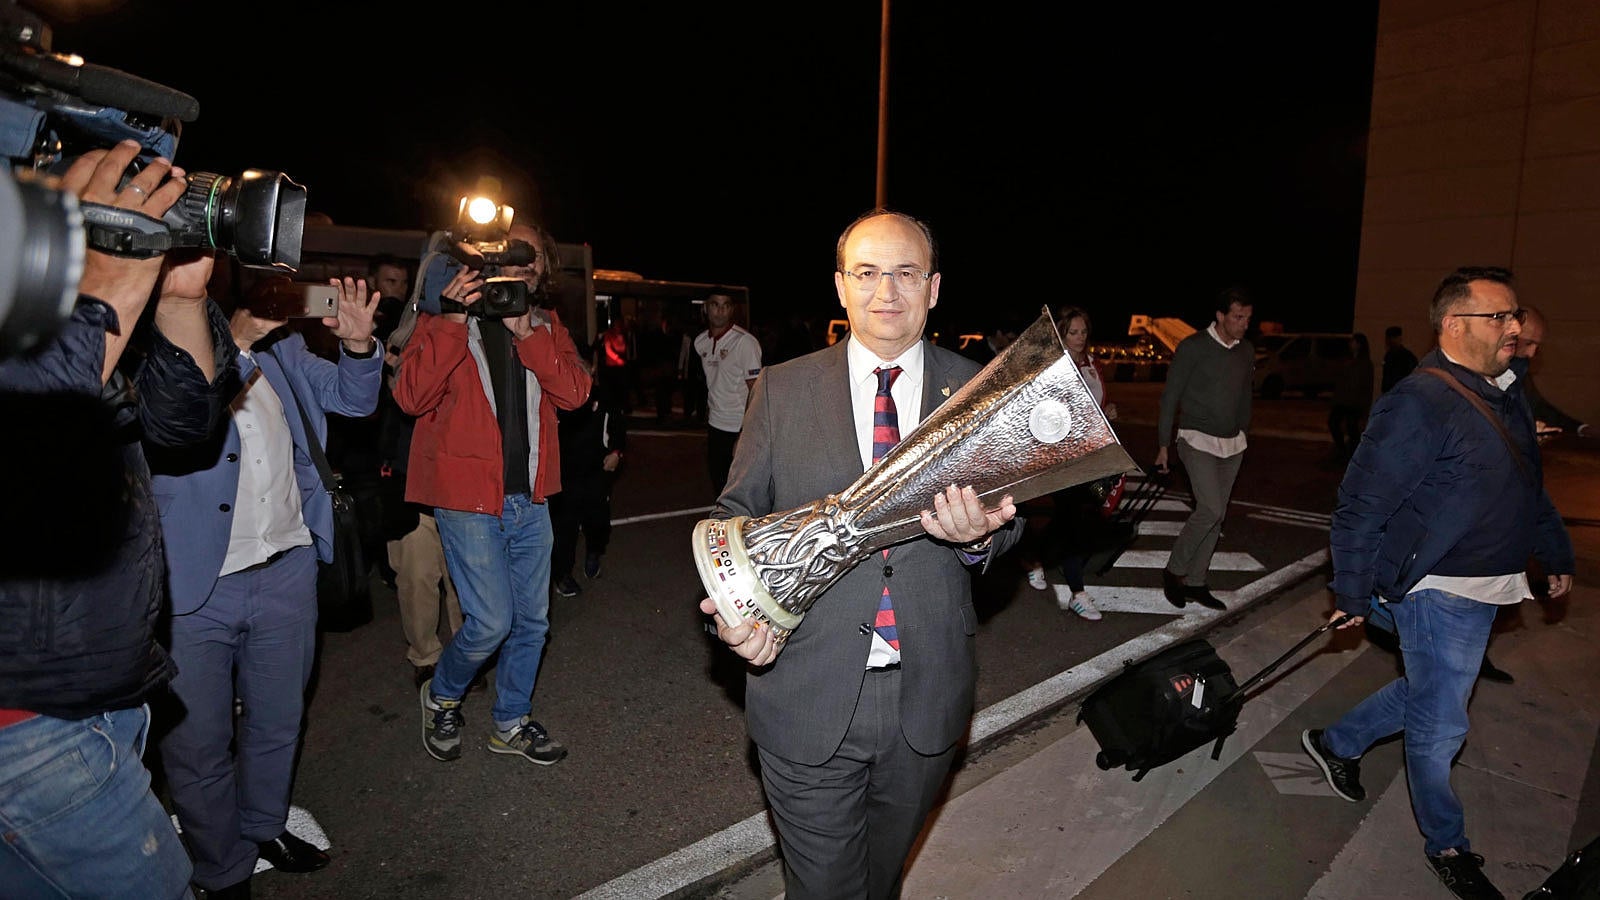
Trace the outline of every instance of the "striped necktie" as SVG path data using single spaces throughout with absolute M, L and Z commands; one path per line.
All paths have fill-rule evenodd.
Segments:
M 874 369 L 878 379 L 878 387 L 874 402 L 872 459 L 875 464 L 894 447 L 900 440 L 897 410 L 891 391 L 892 385 L 902 371 L 899 366 Z M 897 652 L 900 648 L 896 626 L 895 613 L 891 603 L 889 587 L 885 584 L 874 624 L 875 631 Z M 889 552 L 887 548 L 882 551 L 886 560 Z

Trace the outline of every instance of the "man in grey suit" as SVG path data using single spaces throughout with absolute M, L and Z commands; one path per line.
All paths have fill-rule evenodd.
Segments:
M 905 860 L 946 777 L 972 714 L 975 682 L 974 637 L 976 625 L 968 570 L 1013 546 L 1021 529 L 1011 497 L 986 510 L 972 488 L 952 486 L 930 498 L 921 520 L 925 535 L 868 558 L 823 592 L 785 644 L 775 643 L 769 629 L 717 620 L 719 637 L 747 662 L 747 726 L 759 753 L 762 781 L 780 838 L 788 899 L 897 896 Z M 836 249 L 835 287 L 850 324 L 849 340 L 764 370 L 755 387 L 727 484 L 712 514 L 717 517 L 757 516 L 801 506 L 851 485 L 882 452 L 978 372 L 980 365 L 922 338 L 928 312 L 937 303 L 940 281 L 933 237 L 925 223 L 881 208 L 861 216 L 843 231 Z M 700 609 L 714 615 L 715 603 L 707 598 Z

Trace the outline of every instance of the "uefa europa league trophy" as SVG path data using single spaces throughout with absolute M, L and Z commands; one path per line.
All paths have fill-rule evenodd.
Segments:
M 693 556 L 704 586 L 727 625 L 750 617 L 773 629 L 775 640 L 784 642 L 822 592 L 856 564 L 885 547 L 923 535 L 919 512 L 932 508 L 933 495 L 951 484 L 971 485 L 990 508 L 1008 493 L 1017 504 L 1064 488 L 1139 469 L 1119 441 L 1068 353 L 1047 307 L 1037 321 L 849 487 L 804 506 L 764 516 L 701 520 L 693 530 Z

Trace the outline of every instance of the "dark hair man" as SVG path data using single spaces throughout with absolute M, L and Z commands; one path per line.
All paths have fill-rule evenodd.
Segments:
M 762 368 L 762 347 L 754 335 L 732 321 L 733 299 L 728 293 L 714 292 L 705 299 L 705 312 L 709 326 L 694 339 L 693 346 L 702 364 L 707 390 L 707 468 L 714 492 L 720 494 L 726 483 L 753 385 Z
M 1420 361 L 1418 370 L 1379 398 L 1341 484 L 1330 533 L 1337 612 L 1351 617 L 1340 628 L 1356 626 L 1368 618 L 1399 636 L 1404 672 L 1328 727 L 1305 731 L 1301 741 L 1338 795 L 1354 803 L 1366 797 L 1359 780 L 1359 759 L 1374 743 L 1403 731 L 1407 781 L 1427 860 L 1439 878 L 1460 898 L 1500 897 L 1467 839 L 1462 804 L 1450 785 L 1450 768 L 1470 729 L 1467 706 L 1498 609 L 1531 595 L 1524 568 L 1531 554 L 1543 564 L 1551 598 L 1568 593 L 1575 565 L 1572 544 L 1543 486 L 1540 456 L 1530 412 L 1520 392 L 1527 362 L 1515 356 L 1524 315 L 1505 268 L 1459 268 L 1440 282 L 1429 311 L 1439 346 Z
M 1160 400 L 1155 470 L 1168 472 L 1169 445 L 1174 442 L 1174 423 L 1178 455 L 1189 478 L 1195 506 L 1176 538 L 1163 573 L 1164 594 L 1170 603 L 1180 608 L 1191 600 L 1211 609 L 1226 609 L 1223 602 L 1210 593 L 1206 578 L 1247 443 L 1246 432 L 1250 423 L 1254 364 L 1254 347 L 1245 337 L 1254 307 L 1248 294 L 1237 287 L 1218 293 L 1212 324 L 1177 344 Z
M 975 688 L 974 619 L 968 566 L 991 558 L 1014 544 L 1020 531 L 1010 497 L 986 511 L 973 489 L 953 486 L 931 498 L 920 519 L 925 534 L 847 572 L 823 594 L 784 645 L 774 643 L 771 629 L 717 621 L 719 637 L 751 664 L 747 681 L 747 727 L 760 755 L 762 781 L 783 851 L 787 898 L 897 897 L 903 864 L 937 796 L 971 716 Z M 844 230 L 837 245 L 834 284 L 851 326 L 848 340 L 765 370 L 754 391 L 728 483 L 713 516 L 759 516 L 811 502 L 849 486 L 900 434 L 906 434 L 981 368 L 976 363 L 923 338 L 928 312 L 938 301 L 941 280 L 931 231 L 917 219 L 880 209 L 861 216 Z M 701 602 L 702 612 L 716 613 L 710 598 Z
M 313 447 L 327 444 L 329 413 L 357 417 L 374 412 L 382 374 L 382 358 L 372 330 L 377 301 L 361 280 L 333 279 L 339 294 L 337 316 L 320 320 L 339 346 L 337 363 L 315 354 L 285 320 L 265 318 L 243 303 L 230 315 L 239 378 L 224 421 L 204 446 L 173 452 L 147 447 L 167 546 L 167 579 L 171 596 L 170 647 L 179 672 L 171 684 L 182 713 L 158 744 L 175 811 L 195 865 L 194 883 L 218 896 L 245 896 L 258 858 L 265 858 L 282 872 L 310 872 L 327 865 L 328 855 L 286 829 L 306 694 L 316 654 L 318 562 L 333 561 L 333 502 L 313 461 Z M 187 286 L 192 296 L 206 298 L 205 282 Z M 244 716 L 235 717 L 235 698 L 243 704 Z
M 1380 393 L 1386 393 L 1417 366 L 1418 362 L 1416 355 L 1406 347 L 1402 341 L 1402 327 L 1392 324 L 1385 329 L 1385 344 L 1386 350 L 1382 363 L 1382 370 L 1380 386 Z

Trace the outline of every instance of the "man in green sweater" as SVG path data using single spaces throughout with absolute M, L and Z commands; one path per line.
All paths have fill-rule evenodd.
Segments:
M 1227 607 L 1210 592 L 1206 576 L 1246 446 L 1253 388 L 1254 346 L 1244 338 L 1254 308 L 1248 294 L 1237 288 L 1229 288 L 1218 294 L 1214 323 L 1177 344 L 1159 406 L 1158 452 L 1153 466 L 1160 474 L 1169 473 L 1169 450 L 1176 430 L 1177 452 L 1192 488 L 1194 508 L 1175 541 L 1162 575 L 1165 598 L 1181 609 L 1189 600 L 1218 611 Z

